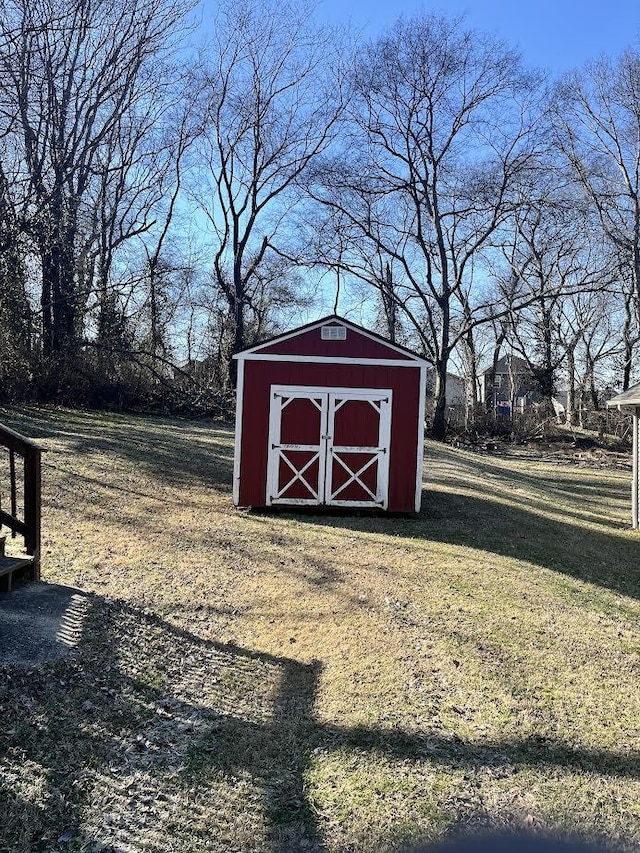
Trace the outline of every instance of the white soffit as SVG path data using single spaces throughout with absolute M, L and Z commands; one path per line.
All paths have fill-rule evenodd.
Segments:
M 640 383 L 637 383 L 624 392 L 613 397 L 613 398 L 606 402 L 606 406 L 609 408 L 633 408 L 640 407 Z

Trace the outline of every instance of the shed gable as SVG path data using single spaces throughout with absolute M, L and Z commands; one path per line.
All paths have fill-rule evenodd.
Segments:
M 238 356 L 254 358 L 280 356 L 294 356 L 328 358 L 338 361 L 342 359 L 365 359 L 413 363 L 423 361 L 419 357 L 400 347 L 386 342 L 381 338 L 356 325 L 337 317 L 330 317 L 253 347 Z

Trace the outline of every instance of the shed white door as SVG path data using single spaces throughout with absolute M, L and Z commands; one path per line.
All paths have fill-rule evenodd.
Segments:
M 319 505 L 386 508 L 388 503 L 388 479 L 391 421 L 391 391 L 383 389 L 349 389 L 272 387 L 271 391 L 266 504 Z

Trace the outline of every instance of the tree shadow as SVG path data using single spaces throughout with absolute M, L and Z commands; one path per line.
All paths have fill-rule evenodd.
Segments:
M 615 530 L 620 529 L 620 523 L 613 519 L 608 511 L 608 503 L 615 501 L 622 503 L 628 501 L 629 489 L 628 485 L 604 483 L 598 477 L 599 469 L 593 469 L 591 478 L 584 468 L 582 476 L 576 473 L 574 460 L 563 459 L 563 464 L 527 459 L 525 469 L 521 458 L 506 457 L 507 466 L 486 456 L 461 452 L 441 444 L 436 448 L 430 446 L 428 456 L 435 457 L 437 469 L 436 479 L 438 485 L 457 492 L 462 485 L 467 489 L 489 498 L 501 497 L 512 502 L 517 500 L 526 501 L 528 507 L 545 512 L 560 504 L 562 515 L 581 521 L 592 521 Z
M 454 545 L 459 545 L 525 561 L 614 591 L 633 598 L 640 598 L 640 565 L 638 561 L 638 541 L 634 538 L 544 516 L 524 508 L 481 497 L 442 492 L 425 500 L 427 520 L 423 530 L 414 532 L 421 537 Z
M 233 467 L 233 452 L 228 425 L 203 420 L 200 425 L 190 420 L 152 416 L 121 415 L 113 413 L 83 412 L 75 410 L 17 407 L 3 414 L 3 422 L 37 442 L 48 439 L 64 441 L 65 447 L 62 456 L 90 457 L 94 454 L 113 457 L 171 486 L 177 486 L 193 483 L 206 484 L 227 492 L 231 491 Z M 42 464 L 53 464 L 46 454 Z M 104 486 L 104 481 L 98 478 L 97 483 Z M 63 462 L 62 469 L 70 467 Z M 122 491 L 128 490 L 120 484 Z
M 3 729 L 0 733 L 0 822 L 7 848 L 17 851 L 87 850 L 89 845 L 152 851 L 222 849 L 235 843 L 247 848 L 260 838 L 274 851 L 295 850 L 302 838 L 311 849 L 320 849 L 315 820 L 304 792 L 305 737 L 311 724 L 320 666 L 201 639 L 158 618 L 96 596 L 86 596 L 92 604 L 84 620 L 84 636 L 74 653 L 38 669 L 7 666 L 0 677 L 0 706 L 3 710 Z M 209 845 L 214 832 L 222 833 L 219 845 Z M 217 814 L 216 795 L 225 802 Z
M 411 538 L 471 548 L 488 553 L 524 561 L 603 587 L 633 598 L 640 598 L 640 565 L 637 539 L 614 529 L 608 532 L 574 522 L 571 518 L 564 520 L 542 515 L 535 511 L 487 497 L 426 489 L 423 493 L 422 512 L 417 518 L 371 517 L 346 517 L 323 515 L 301 515 L 298 520 L 309 525 L 330 527 L 369 534 Z
M 85 620 L 85 637 L 74 654 L 43 669 L 6 669 L 0 687 L 3 718 L 0 788 L 0 815 L 6 844 L 16 851 L 88 850 L 87 845 L 152 851 L 207 849 L 270 849 L 277 853 L 324 849 L 323 830 L 305 781 L 313 757 L 341 750 L 438 768 L 556 767 L 571 772 L 635 779 L 640 777 L 640 753 L 628 750 L 582 749 L 544 736 L 466 743 L 453 732 L 431 731 L 409 732 L 372 725 L 351 727 L 321 722 L 315 709 L 321 663 L 307 663 L 206 640 L 150 614 L 91 595 L 92 607 Z

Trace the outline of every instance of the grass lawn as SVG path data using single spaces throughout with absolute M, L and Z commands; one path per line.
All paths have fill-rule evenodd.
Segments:
M 629 472 L 484 455 L 427 443 L 423 510 L 418 518 L 263 514 L 235 510 L 231 504 L 232 430 L 215 424 L 67 411 L 0 410 L 0 419 L 44 445 L 44 579 L 91 593 L 79 645 L 64 659 L 35 670 L 0 670 L 0 851 L 392 851 L 407 841 L 434 840 L 455 832 L 511 828 L 600 839 L 615 848 L 636 849 L 640 841 L 640 537 L 626 529 L 630 512 Z

